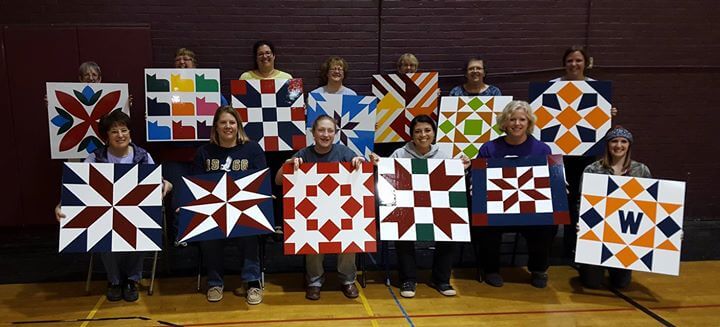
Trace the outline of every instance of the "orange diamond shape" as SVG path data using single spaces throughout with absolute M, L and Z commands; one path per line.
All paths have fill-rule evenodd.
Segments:
M 603 125 L 607 122 L 610 118 L 601 108 L 597 107 L 584 117 L 584 118 L 590 125 L 596 129 L 600 128 Z
M 576 100 L 579 96 L 583 94 L 583 92 L 575 86 L 573 82 L 568 82 L 564 87 L 557 92 L 557 95 L 563 99 L 567 104 L 569 104 Z
M 534 124 L 540 128 L 544 128 L 553 118 L 553 116 L 549 113 L 547 109 L 541 106 L 541 107 L 537 109 L 534 113 L 536 117 L 536 123 Z
M 574 108 L 570 107 L 566 107 L 557 117 L 557 119 L 565 128 L 569 129 L 576 125 L 582 118 Z
M 644 191 L 644 187 L 634 178 L 632 178 L 622 186 L 621 187 L 626 194 L 632 199 L 636 197 L 639 194 Z
M 622 264 L 626 267 L 627 267 L 633 263 L 638 260 L 638 256 L 629 248 L 631 247 L 626 247 L 620 251 L 615 255 Z
M 559 138 L 554 142 L 563 150 L 566 155 L 570 153 L 581 144 L 580 140 L 570 132 L 568 131 Z

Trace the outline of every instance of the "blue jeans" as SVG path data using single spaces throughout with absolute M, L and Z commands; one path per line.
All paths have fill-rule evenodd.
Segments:
M 205 265 L 207 273 L 207 283 L 208 287 L 220 286 L 224 285 L 223 277 L 224 273 L 223 265 L 224 261 L 224 251 L 225 243 L 229 240 L 221 239 L 222 240 L 201 241 L 199 244 L 203 261 Z M 260 281 L 261 277 L 260 265 L 258 249 L 258 236 L 248 236 L 231 240 L 240 244 L 244 258 L 241 276 L 243 282 L 247 282 Z
M 132 280 L 138 283 L 142 277 L 143 261 L 146 252 L 108 252 L 99 254 L 105 267 L 108 281 L 114 285 L 119 285 L 126 280 Z

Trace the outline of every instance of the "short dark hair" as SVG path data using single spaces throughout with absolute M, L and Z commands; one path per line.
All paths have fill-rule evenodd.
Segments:
M 410 133 L 412 136 L 415 126 L 419 123 L 426 123 L 430 124 L 432 128 L 434 133 L 437 134 L 437 126 L 435 122 L 430 116 L 426 115 L 420 115 L 415 117 L 414 117 L 412 121 L 410 123 Z
M 271 41 L 263 40 L 259 40 L 254 43 L 253 47 L 252 62 L 254 63 L 254 67 L 255 69 L 259 69 L 259 67 L 257 63 L 257 51 L 260 47 L 264 45 L 268 46 L 273 54 L 274 56 L 275 52 L 275 48 Z
M 487 67 L 486 60 L 479 56 L 472 56 L 474 57 L 470 57 L 466 62 L 464 66 L 463 72 L 466 72 L 471 61 L 481 61 L 483 66 L 483 70 L 485 77 L 487 74 Z
M 98 125 L 100 136 L 103 141 L 107 141 L 109 136 L 108 134 L 111 128 L 116 125 L 121 126 L 125 126 L 130 130 L 130 117 L 120 109 L 116 109 L 101 118 Z
M 585 62 L 585 68 L 588 68 L 589 62 L 589 57 L 587 53 L 584 48 L 584 47 L 577 45 L 573 45 L 565 50 L 565 51 L 562 58 L 562 65 L 564 68 L 566 60 L 569 55 L 575 52 L 580 52 Z

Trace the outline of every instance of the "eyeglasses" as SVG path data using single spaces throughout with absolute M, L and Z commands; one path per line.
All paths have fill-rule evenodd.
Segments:
M 257 53 L 257 57 L 263 57 L 267 55 L 267 56 L 271 56 L 274 54 L 270 51 L 267 51 L 263 52 Z

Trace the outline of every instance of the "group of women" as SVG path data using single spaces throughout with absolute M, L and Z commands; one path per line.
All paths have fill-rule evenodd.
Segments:
M 192 161 L 176 159 L 177 168 L 164 172 L 163 194 L 169 192 L 181 176 L 219 171 L 241 171 L 267 168 L 266 154 L 256 142 L 248 138 L 238 114 L 225 100 L 214 115 L 210 141 L 197 148 Z M 491 286 L 500 287 L 504 284 L 500 272 L 500 246 L 502 234 L 509 231 L 518 232 L 526 238 L 529 252 L 528 268 L 533 286 L 543 288 L 547 286 L 550 248 L 558 226 L 526 226 L 509 228 L 487 227 L 473 227 L 472 238 L 478 249 L 478 266 L 483 271 L 482 279 Z M 481 146 L 478 158 L 507 158 L 549 155 L 550 148 L 532 136 L 535 118 L 527 102 L 515 100 L 509 103 L 498 118 L 498 123 L 506 134 Z M 351 162 L 357 169 L 366 160 L 376 163 L 380 156 L 372 154 L 366 159 L 342 144 L 334 143 L 338 123 L 330 116 L 322 115 L 313 122 L 311 130 L 314 144 L 302 149 L 280 164 L 292 165 L 296 169 L 305 162 Z M 148 152 L 131 142 L 128 116 L 117 110 L 100 120 L 100 132 L 106 145 L 89 155 L 85 162 L 136 163 L 154 163 Z M 648 167 L 630 159 L 630 149 L 634 139 L 629 131 L 619 126 L 612 129 L 605 138 L 607 144 L 602 158 L 579 171 L 607 174 L 650 177 Z M 107 300 L 134 301 L 138 298 L 137 286 L 142 270 L 142 253 L 106 253 L 102 256 L 108 276 Z M 450 155 L 442 152 L 435 143 L 437 124 L 430 116 L 422 115 L 414 118 L 410 124 L 411 140 L 391 154 L 391 158 L 428 158 L 451 159 Z M 232 240 L 241 244 L 244 261 L 241 275 L 246 287 L 236 290 L 237 295 L 244 293 L 248 304 L 260 304 L 263 299 L 257 237 L 251 236 Z M 199 241 L 199 246 L 207 273 L 207 301 L 220 302 L 224 293 L 223 268 L 223 249 L 228 240 Z M 457 295 L 450 281 L 456 242 L 436 242 L 430 283 L 444 296 Z M 269 41 L 258 41 L 253 47 L 255 68 L 240 75 L 240 79 L 290 79 L 291 75 L 275 68 L 275 49 Z M 415 297 L 417 281 L 417 268 L 414 242 L 396 241 L 395 246 L 397 252 L 401 297 Z M 472 58 L 466 62 L 466 82 L 452 89 L 451 96 L 501 95 L 501 90 L 485 83 L 485 65 L 481 58 Z M 342 84 L 349 68 L 347 62 L 339 57 L 330 57 L 322 64 L 320 70 L 321 86 L 310 93 L 341 94 L 357 94 Z M 306 299 L 318 301 L 324 280 L 323 255 L 306 255 Z M 337 266 L 340 288 L 347 298 L 357 298 L 355 254 L 338 254 Z M 557 80 L 586 80 L 585 69 L 588 58 L 583 48 L 568 48 L 563 57 L 565 74 Z M 581 280 L 587 287 L 600 287 L 604 277 L 604 268 L 595 266 L 581 265 Z M 80 82 L 94 83 L 101 80 L 100 67 L 93 63 L 80 65 Z M 194 52 L 184 48 L 176 53 L 175 68 L 196 68 L 197 62 Z M 420 63 L 413 54 L 404 54 L 397 60 L 398 73 L 415 73 Z M 610 269 L 610 284 L 615 287 L 624 287 L 630 282 L 630 271 Z M 283 170 L 276 168 L 275 183 L 281 185 Z M 65 218 L 59 205 L 55 212 L 58 222 Z M 466 170 L 470 165 L 470 158 L 461 157 Z M 577 205 L 579 196 L 570 195 L 571 204 Z M 572 189 L 573 176 L 567 176 Z M 578 185 L 580 173 L 575 176 Z

